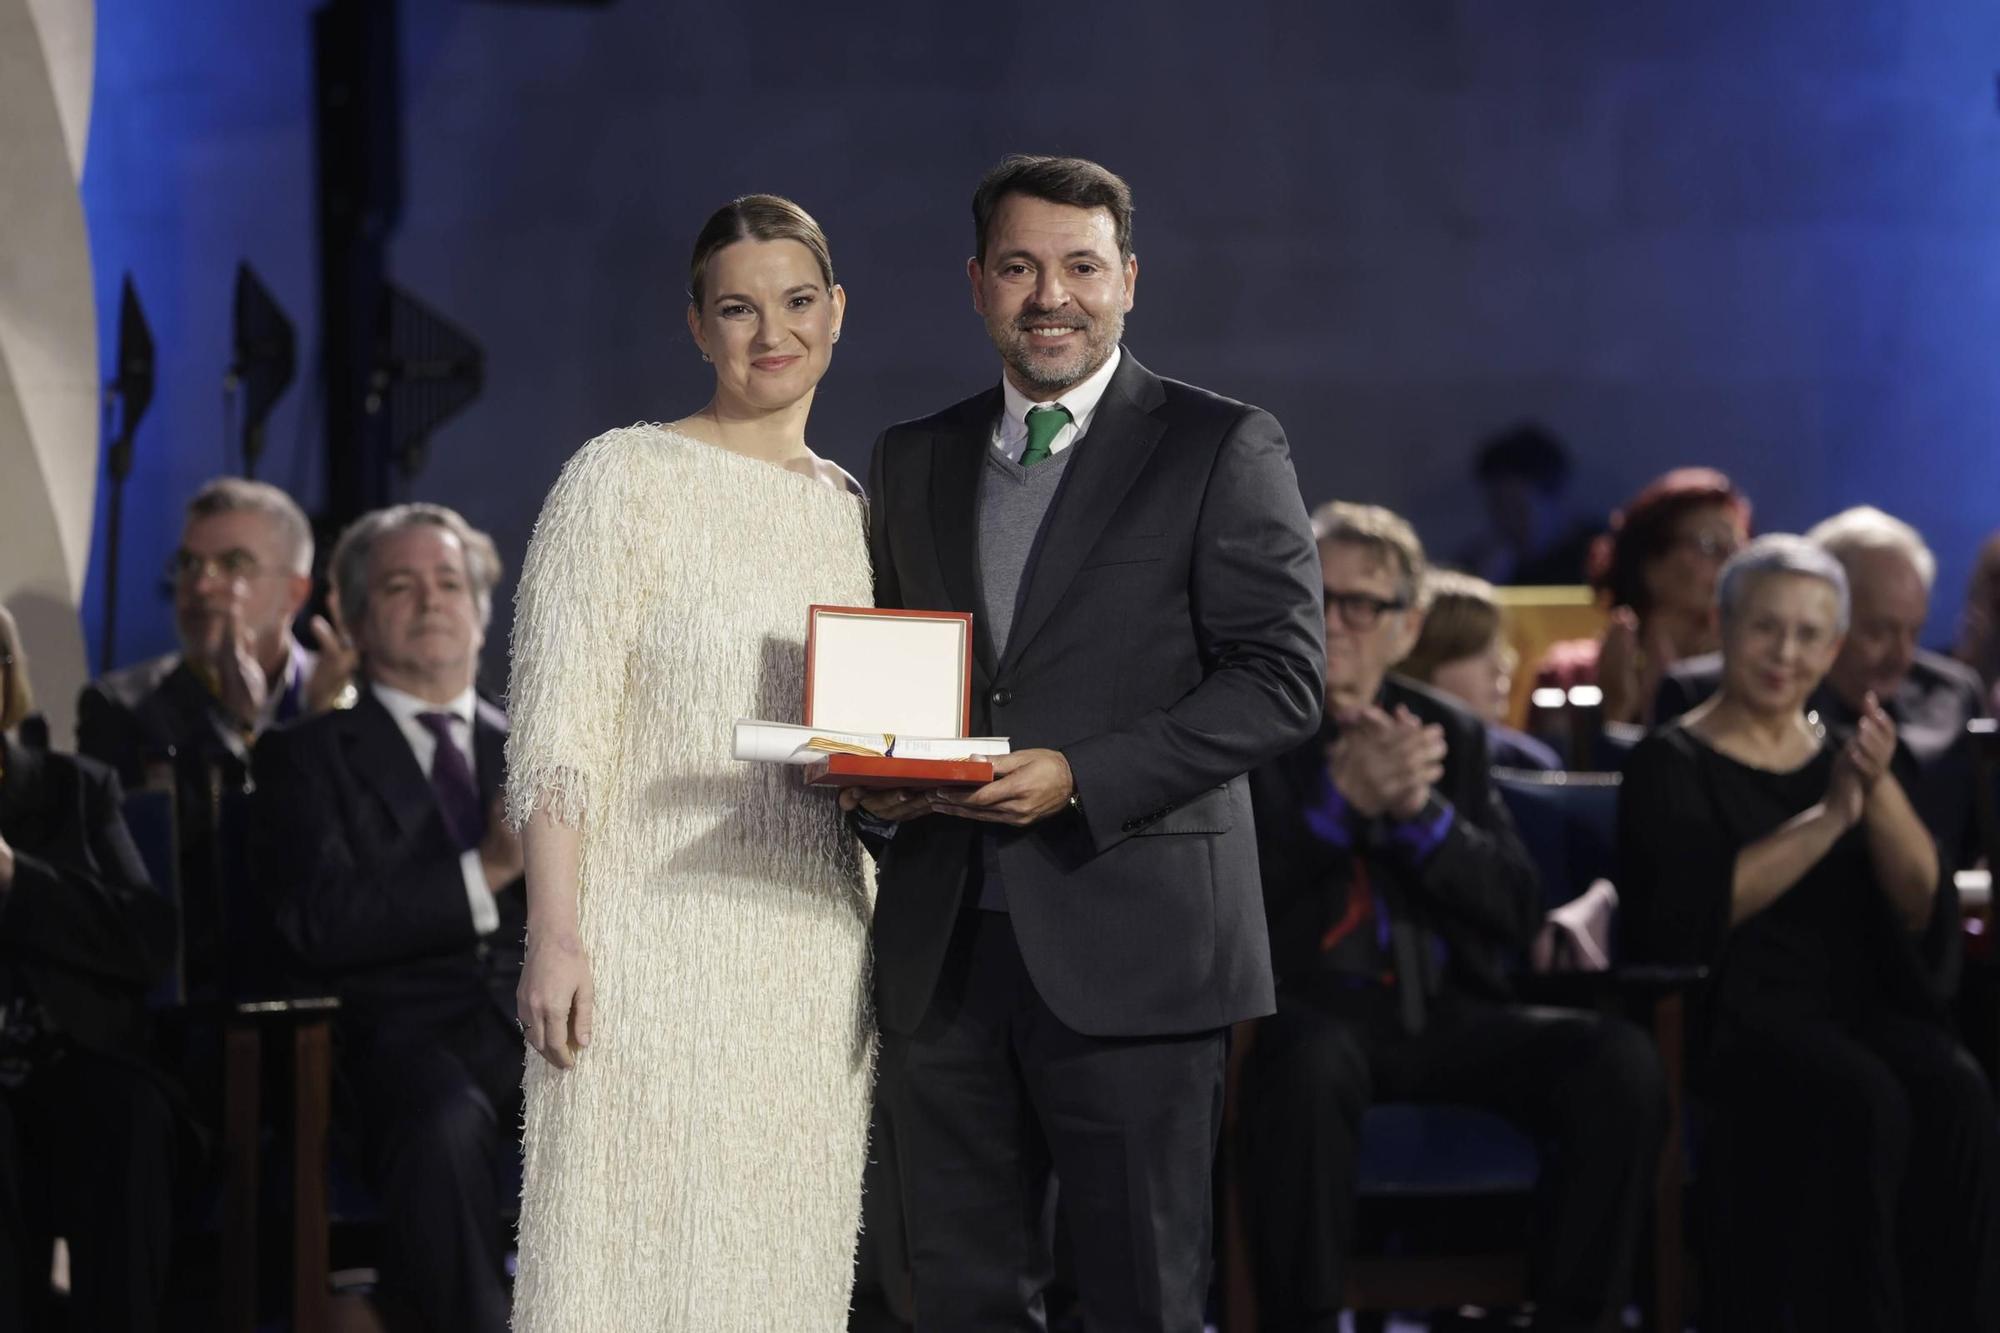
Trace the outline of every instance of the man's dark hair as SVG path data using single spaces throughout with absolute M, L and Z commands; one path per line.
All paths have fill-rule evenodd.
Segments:
M 1079 158 L 1011 153 L 985 174 L 972 199 L 976 244 L 975 259 L 984 264 L 988 231 L 1002 199 L 1011 194 L 1021 194 L 1055 203 L 1087 209 L 1106 208 L 1111 214 L 1120 260 L 1132 258 L 1132 197 L 1130 188 L 1122 178 L 1093 162 Z
M 1514 425 L 1488 438 L 1479 450 L 1475 467 L 1478 480 L 1486 484 L 1509 476 L 1522 478 L 1547 495 L 1562 491 L 1569 479 L 1572 467 L 1568 451 L 1559 437 L 1540 422 L 1526 421 Z

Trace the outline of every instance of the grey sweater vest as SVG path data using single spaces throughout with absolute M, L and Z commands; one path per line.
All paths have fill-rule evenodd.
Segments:
M 989 448 L 979 484 L 977 545 L 980 613 L 987 625 L 997 660 L 1004 657 L 1029 563 L 1048 511 L 1072 457 L 1082 445 L 1081 441 L 1027 469 Z M 982 830 L 983 879 L 978 906 L 988 910 L 1007 910 L 993 832 Z

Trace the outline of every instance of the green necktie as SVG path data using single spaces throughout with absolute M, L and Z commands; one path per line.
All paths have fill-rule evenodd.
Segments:
M 1055 437 L 1072 420 L 1069 410 L 1062 405 L 1032 407 L 1026 415 L 1025 421 L 1028 434 L 1028 443 L 1020 461 L 1023 468 L 1031 468 L 1051 455 L 1050 445 Z

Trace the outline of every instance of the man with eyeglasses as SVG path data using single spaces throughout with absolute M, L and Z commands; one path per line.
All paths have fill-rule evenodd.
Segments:
M 1543 1149 L 1532 1277 L 1537 1329 L 1594 1330 L 1619 1309 L 1665 1115 L 1664 1079 L 1650 1042 L 1633 1026 L 1597 1015 L 1514 1004 L 1508 983 L 1541 919 L 1536 874 L 1490 781 L 1484 726 L 1472 714 L 1433 690 L 1388 674 L 1419 637 L 1425 556 L 1408 522 L 1382 508 L 1333 502 L 1314 513 L 1326 605 L 1326 720 L 1321 736 L 1251 775 L 1279 1011 L 1254 1031 L 1244 1069 L 1243 1110 L 1255 1262 L 1265 1328 L 1333 1331 L 1343 1303 L 1362 1115 L 1374 1101 L 1443 1102 L 1485 1108 L 1512 1122 Z
M 239 478 L 222 478 L 206 484 L 188 505 L 180 546 L 169 560 L 179 651 L 112 672 L 84 687 L 78 705 L 78 750 L 115 768 L 128 789 L 148 785 L 157 773 L 171 772 L 177 789 L 183 900 L 187 933 L 186 980 L 191 992 L 210 993 L 220 984 L 221 925 L 212 889 L 218 863 L 212 791 L 242 790 L 247 781 L 249 752 L 258 735 L 274 724 L 331 707 L 348 692 L 353 660 L 323 617 L 312 621 L 318 653 L 299 644 L 291 629 L 312 591 L 313 538 L 299 505 L 276 486 Z

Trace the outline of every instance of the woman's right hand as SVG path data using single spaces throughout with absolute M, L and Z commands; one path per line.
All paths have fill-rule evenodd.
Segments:
M 520 984 L 517 989 L 517 1014 L 528 1043 L 552 1065 L 565 1070 L 575 1067 L 578 1053 L 590 1045 L 594 1014 L 594 990 L 588 953 L 575 929 L 541 932 L 530 926 Z
M 1645 694 L 1646 661 L 1642 646 L 1638 616 L 1628 607 L 1619 606 L 1612 611 L 1601 639 L 1596 664 L 1596 682 L 1602 691 L 1601 716 L 1605 723 L 1634 723 L 1642 721 L 1652 702 Z

